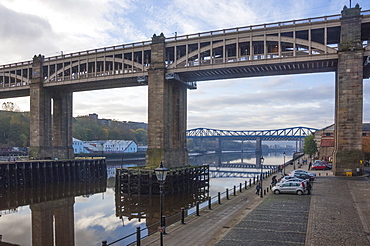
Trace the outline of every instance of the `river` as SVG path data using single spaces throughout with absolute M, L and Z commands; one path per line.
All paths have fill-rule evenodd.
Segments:
M 58 227 L 56 221 L 57 215 L 53 214 L 54 233 L 60 235 L 74 237 L 75 245 L 82 246 L 89 245 L 100 246 L 103 240 L 107 240 L 108 243 L 116 240 L 135 231 L 138 226 L 144 229 L 147 224 L 157 223 L 159 216 L 159 200 L 158 196 L 147 197 L 143 196 L 128 197 L 115 192 L 115 168 L 122 166 L 132 166 L 132 163 L 110 163 L 107 161 L 108 180 L 106 190 L 103 192 L 73 197 L 68 200 L 70 203 L 70 215 L 67 219 L 67 223 L 74 228 L 68 235 L 64 235 L 65 226 Z M 16 206 L 0 211 L 0 241 L 25 246 L 32 246 L 32 233 L 38 230 L 39 236 L 48 236 L 43 233 L 36 223 L 43 223 L 43 218 L 36 216 L 51 216 L 44 211 L 36 213 L 36 209 L 31 210 L 30 205 Z M 222 163 L 246 163 L 255 164 L 255 159 L 254 154 L 242 153 L 223 153 L 222 155 L 212 154 L 193 154 L 189 156 L 189 163 L 195 165 L 207 164 L 212 166 Z M 247 179 L 236 177 L 210 178 L 209 196 L 213 197 L 219 192 L 224 192 L 226 188 L 231 188 L 235 185 L 242 183 Z M 165 213 L 173 213 L 176 211 L 180 212 L 180 208 L 194 203 L 194 194 L 171 197 L 165 197 L 164 202 Z M 279 153 L 264 154 L 264 165 L 281 165 L 283 162 L 283 155 Z M 16 204 L 24 204 L 24 201 L 18 200 L 24 190 L 20 190 L 6 195 L 11 197 Z M 251 169 L 222 168 L 218 170 L 235 170 L 239 172 L 247 172 Z M 46 202 L 44 210 L 56 203 L 62 204 L 57 198 L 54 203 Z M 37 204 L 38 200 L 42 201 L 40 194 L 36 194 L 32 201 Z M 293 152 L 286 154 L 286 162 L 292 158 Z M 113 245 L 126 245 L 128 241 L 123 241 Z M 0 191 L 0 199 L 4 199 L 4 191 Z M 201 199 L 204 198 L 204 194 L 197 194 L 197 198 Z M 149 232 L 144 231 L 143 235 Z M 51 190 L 51 193 L 57 191 Z

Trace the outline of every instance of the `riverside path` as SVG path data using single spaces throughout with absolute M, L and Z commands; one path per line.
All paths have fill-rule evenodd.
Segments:
M 219 246 L 232 245 L 336 245 L 370 245 L 370 180 L 368 176 L 346 177 L 336 177 L 329 171 L 318 171 L 316 180 L 313 185 L 312 195 L 275 195 L 270 192 L 262 198 L 254 194 L 255 187 L 250 188 L 234 196 L 230 196 L 230 200 L 223 200 L 221 205 L 217 205 L 210 210 L 206 209 L 200 212 L 200 216 L 191 216 L 187 218 L 185 226 L 179 223 L 167 227 L 167 233 L 164 237 L 164 245 L 168 246 L 173 245 L 215 245 Z M 141 245 L 159 245 L 159 234 L 154 234 L 142 240 Z M 270 184 L 271 176 L 263 183 Z M 287 171 L 292 170 L 293 166 L 287 166 Z

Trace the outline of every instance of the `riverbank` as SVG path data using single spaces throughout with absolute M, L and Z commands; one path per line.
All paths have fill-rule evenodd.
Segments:
M 200 216 L 191 216 L 186 219 L 186 224 L 177 223 L 167 228 L 167 233 L 164 237 L 164 245 L 216 245 L 220 246 L 227 245 L 311 245 L 370 245 L 370 180 L 367 176 L 355 177 L 334 177 L 331 171 L 314 171 L 318 174 L 313 186 L 312 196 L 305 195 L 301 196 L 293 195 L 274 195 L 269 192 L 262 198 L 254 194 L 254 187 L 230 197 L 230 200 L 223 200 L 221 205 L 216 205 L 210 210 L 206 209 L 200 212 Z M 156 233 L 142 240 L 141 245 L 158 245 L 160 234 Z M 285 169 L 290 172 L 293 168 L 290 164 Z M 270 177 L 264 182 L 270 185 Z M 294 216 L 288 218 L 289 213 Z M 307 165 L 302 167 L 307 170 Z

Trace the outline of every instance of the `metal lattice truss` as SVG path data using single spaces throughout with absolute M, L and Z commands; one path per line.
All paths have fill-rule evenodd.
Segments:
M 278 140 L 287 141 L 293 141 L 300 140 L 312 134 L 319 129 L 314 128 L 300 127 L 291 127 L 293 128 L 288 128 L 272 130 L 261 130 L 241 131 L 221 130 L 215 129 L 199 128 L 187 130 L 187 138 L 220 138 L 230 140 L 255 140 L 259 138 L 265 141 L 280 141 Z

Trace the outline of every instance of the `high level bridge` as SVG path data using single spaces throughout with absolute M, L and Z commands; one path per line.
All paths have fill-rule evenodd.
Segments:
M 31 122 L 30 154 L 38 160 L 47 157 L 58 158 L 73 158 L 72 139 L 72 92 L 124 87 L 148 85 L 148 138 L 147 165 L 151 167 L 157 167 L 161 160 L 167 167 L 187 164 L 186 136 L 187 100 L 187 88 L 195 90 L 197 81 L 276 75 L 327 72 L 336 72 L 336 140 L 334 169 L 337 175 L 343 175 L 346 169 L 356 169 L 362 156 L 361 146 L 363 79 L 370 77 L 370 11 L 364 11 L 357 5 L 353 8 L 344 7 L 340 15 L 335 15 L 250 26 L 165 38 L 163 34 L 153 36 L 152 40 L 129 44 L 107 47 L 50 57 L 36 56 L 32 60 L 2 65 L 0 67 L 0 98 L 30 96 Z

